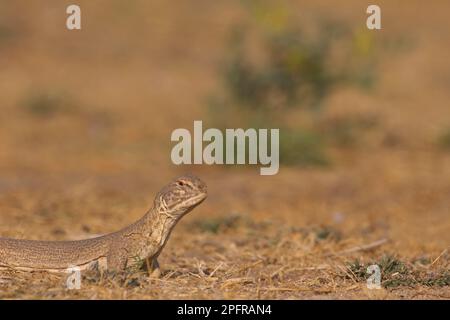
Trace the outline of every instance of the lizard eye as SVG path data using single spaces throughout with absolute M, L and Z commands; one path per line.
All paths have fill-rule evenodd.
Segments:
M 190 182 L 182 181 L 184 180 L 180 180 L 176 182 L 177 185 L 183 187 L 187 187 L 191 189 L 193 188 L 193 186 Z

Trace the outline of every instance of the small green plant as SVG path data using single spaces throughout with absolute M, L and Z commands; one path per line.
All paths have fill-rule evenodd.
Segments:
M 402 261 L 395 257 L 390 255 L 384 255 L 380 260 L 372 262 L 366 265 L 358 260 L 350 262 L 347 266 L 351 272 L 357 279 L 361 281 L 365 281 L 370 275 L 367 271 L 368 266 L 372 265 L 376 265 L 380 268 L 382 279 L 382 286 L 387 288 L 388 287 L 395 287 L 403 285 L 411 285 L 413 279 L 410 271 Z
M 231 215 L 229 216 L 218 217 L 216 218 L 203 219 L 193 222 L 193 226 L 203 232 L 207 232 L 216 234 L 220 232 L 228 229 L 232 229 L 236 227 L 241 218 L 239 215 Z
M 359 260 L 357 259 L 347 263 L 347 267 L 355 277 L 359 280 L 366 280 L 368 276 L 366 271 L 367 267 Z
M 382 279 L 381 285 L 386 288 L 393 288 L 401 286 L 407 286 L 412 287 L 420 285 L 427 286 L 436 286 L 441 287 L 450 285 L 450 273 L 447 271 L 431 273 L 426 273 L 413 269 L 412 265 L 406 263 L 392 255 L 385 255 L 379 260 L 365 264 L 357 260 L 347 263 L 347 267 L 355 278 L 360 281 L 366 281 L 370 274 L 367 273 L 367 267 L 371 265 L 378 265 L 380 268 Z
M 13 28 L 4 21 L 1 20 L 1 16 L 0 18 L 0 46 L 2 46 L 10 44 L 10 41 L 13 40 L 16 35 L 14 28 Z
M 440 136 L 438 139 L 438 143 L 442 149 L 449 151 L 450 151 L 450 128 L 447 128 Z
M 29 93 L 23 101 L 22 105 L 25 111 L 31 115 L 36 117 L 45 118 L 51 117 L 57 114 L 66 113 L 72 110 L 72 104 L 69 98 L 63 93 L 55 92 L 43 91 L 45 92 L 37 92 Z
M 330 226 L 323 226 L 314 230 L 314 232 L 315 236 L 318 241 L 328 240 L 339 241 L 341 238 L 341 233 L 337 230 L 334 228 Z
M 325 166 L 330 164 L 330 160 L 325 150 L 325 142 L 323 137 L 313 131 L 301 130 L 295 130 L 286 128 L 282 128 L 280 131 L 280 162 L 289 165 L 314 166 Z
M 279 233 L 279 237 L 286 233 L 293 234 L 299 234 L 304 239 L 313 239 L 317 242 L 326 241 L 332 241 L 337 242 L 341 240 L 343 234 L 339 230 L 334 227 L 330 225 L 321 225 L 317 226 L 313 226 L 305 228 L 303 227 L 289 227 L 281 233 Z
M 130 273 L 139 272 L 137 271 L 144 270 L 146 267 L 146 261 L 145 259 L 141 259 L 139 256 L 134 256 L 136 257 L 132 257 L 133 263 L 129 266 L 127 267 L 127 271 Z
M 435 286 L 442 287 L 446 286 L 450 286 L 450 272 L 445 272 L 441 274 L 437 274 L 435 273 L 426 275 L 424 278 L 420 279 L 420 283 L 425 286 L 429 286 L 430 287 Z
M 378 119 L 374 115 L 370 116 L 361 117 L 351 116 L 340 117 L 320 123 L 319 128 L 322 135 L 326 137 L 329 144 L 339 147 L 351 147 L 356 145 L 360 142 L 362 134 L 376 127 L 378 123 Z

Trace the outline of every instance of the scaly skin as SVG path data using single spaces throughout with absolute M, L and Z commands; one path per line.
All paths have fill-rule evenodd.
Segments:
M 95 238 L 76 241 L 43 241 L 0 238 L 0 267 L 27 270 L 36 270 L 63 271 L 71 267 L 78 267 L 82 270 L 96 266 L 113 271 L 123 271 L 127 268 L 135 266 L 143 261 L 151 262 L 152 268 L 158 270 L 159 266 L 156 259 L 165 245 L 171 232 L 178 221 L 186 214 L 202 202 L 207 196 L 206 185 L 198 178 L 191 176 L 183 176 L 175 180 L 163 188 L 156 196 L 153 207 L 139 220 L 119 231 Z

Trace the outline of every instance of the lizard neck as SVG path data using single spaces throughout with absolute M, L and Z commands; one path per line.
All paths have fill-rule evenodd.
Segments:
M 147 248 L 152 250 L 152 254 L 158 254 L 164 247 L 169 237 L 171 232 L 178 221 L 178 219 L 175 219 L 161 212 L 155 208 L 151 208 L 141 220 L 142 233 L 147 241 Z

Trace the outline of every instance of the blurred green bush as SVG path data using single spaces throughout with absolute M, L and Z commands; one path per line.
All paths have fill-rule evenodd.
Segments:
M 43 118 L 47 118 L 52 117 L 58 114 L 63 114 L 72 112 L 74 109 L 74 104 L 71 98 L 65 93 L 60 91 L 54 90 L 32 90 L 34 91 L 27 92 L 20 104 L 25 112 L 34 117 Z
M 326 151 L 327 145 L 352 146 L 366 124 L 359 125 L 355 119 L 341 121 L 323 129 L 321 116 L 325 100 L 337 87 L 352 86 L 366 90 L 372 88 L 376 81 L 375 65 L 376 67 L 375 40 L 369 30 L 353 30 L 344 23 L 332 21 L 323 18 L 315 20 L 313 25 L 304 26 L 289 19 L 289 9 L 276 2 L 268 6 L 266 2 L 254 1 L 244 1 L 249 20 L 236 26 L 231 30 L 225 60 L 221 66 L 219 73 L 222 85 L 221 93 L 211 96 L 208 103 L 211 119 L 216 127 L 231 128 L 238 126 L 256 128 L 280 128 L 280 163 L 288 165 L 326 165 L 331 163 Z M 286 120 L 292 112 L 303 112 L 302 116 L 309 125 L 299 124 L 292 126 Z
M 450 151 L 450 127 L 444 130 L 438 138 L 438 143 L 442 149 L 449 151 Z

